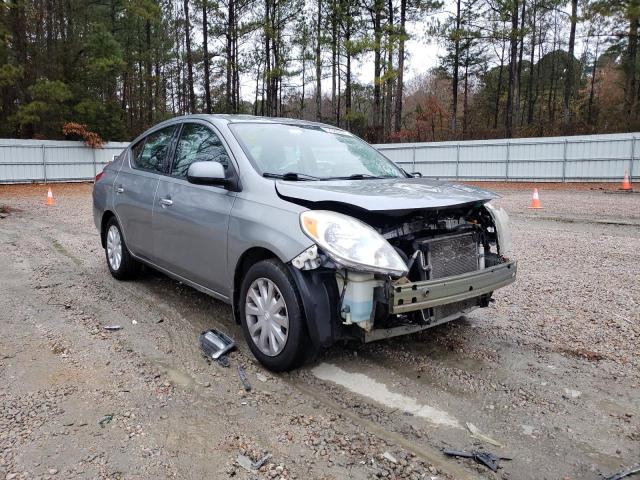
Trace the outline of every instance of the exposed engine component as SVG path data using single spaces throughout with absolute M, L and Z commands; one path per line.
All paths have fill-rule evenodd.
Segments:
M 477 205 L 433 211 L 414 211 L 402 217 L 375 215 L 360 218 L 378 231 L 397 252 L 407 267 L 405 276 L 399 278 L 379 273 L 357 272 L 335 263 L 321 250 L 301 254 L 293 263 L 297 268 L 304 269 L 323 267 L 334 269 L 339 296 L 338 314 L 344 325 L 357 325 L 368 340 L 424 329 L 451 320 L 480 306 L 488 306 L 492 291 L 486 288 L 486 281 L 503 282 L 502 273 L 490 269 L 506 261 L 499 249 L 498 223 L 506 220 L 501 212 L 481 204 Z M 454 282 L 465 282 L 464 292 L 449 285 L 448 278 Z M 492 280 L 483 280 L 483 276 L 472 276 L 478 271 L 487 271 Z M 475 280 L 465 280 L 460 279 L 465 275 L 471 275 Z M 432 294 L 424 285 L 434 285 Z M 443 300 L 431 301 L 433 295 Z M 445 283 L 436 283 L 442 279 Z
M 384 282 L 375 278 L 373 274 L 362 273 L 344 270 L 336 273 L 336 279 L 341 296 L 341 309 L 340 313 L 346 324 L 356 323 L 366 331 L 370 331 L 373 326 L 373 319 L 372 314 L 373 310 L 374 292 L 375 288 L 384 284 Z
M 396 249 L 406 262 L 409 272 L 406 277 L 392 283 L 397 284 L 433 280 L 465 274 L 499 263 L 496 240 L 496 231 L 491 213 L 483 207 L 463 210 L 435 212 L 406 219 L 401 225 L 381 226 L 377 229 Z M 466 300 L 445 305 L 428 308 L 415 312 L 409 313 L 401 318 L 382 319 L 383 323 L 396 325 L 399 321 L 405 324 L 432 324 L 459 311 L 468 310 L 477 304 L 477 300 Z

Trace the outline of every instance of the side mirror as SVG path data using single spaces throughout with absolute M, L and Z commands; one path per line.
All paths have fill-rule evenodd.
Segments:
M 421 172 L 412 172 L 410 173 L 411 177 L 418 178 L 422 178 L 423 176 Z
M 232 182 L 227 177 L 223 165 L 217 162 L 209 161 L 201 161 L 199 162 L 195 162 L 190 165 L 187 174 L 187 179 L 190 183 L 204 185 L 216 185 L 228 187 Z

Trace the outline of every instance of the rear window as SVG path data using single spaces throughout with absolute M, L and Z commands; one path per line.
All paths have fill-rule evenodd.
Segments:
M 168 156 L 171 145 L 171 141 L 176 128 L 175 126 L 170 126 L 152 133 L 135 145 L 132 149 L 132 162 L 135 168 L 147 171 L 159 173 L 163 173 L 167 171 L 168 161 Z

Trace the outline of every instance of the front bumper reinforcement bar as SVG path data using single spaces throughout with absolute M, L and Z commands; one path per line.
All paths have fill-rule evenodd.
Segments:
M 486 294 L 514 282 L 518 263 L 514 260 L 471 272 L 449 277 L 391 286 L 389 292 L 390 313 L 395 314 L 409 312 L 456 302 Z

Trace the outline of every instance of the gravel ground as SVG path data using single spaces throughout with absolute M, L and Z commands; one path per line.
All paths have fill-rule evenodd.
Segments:
M 515 252 L 519 262 L 519 281 L 495 294 L 496 302 L 458 321 L 410 336 L 362 346 L 341 346 L 322 353 L 318 360 L 291 374 L 273 375 L 263 369 L 248 354 L 228 307 L 149 269 L 135 282 L 119 283 L 110 277 L 91 217 L 90 185 L 53 185 L 56 207 L 45 207 L 46 186 L 0 186 L 0 357 L 0 478 L 35 478 L 409 478 L 597 479 L 640 461 L 640 281 L 640 195 L 605 194 L 598 185 L 538 185 L 544 210 L 528 210 L 531 185 L 492 184 L 504 196 L 498 201 L 512 216 Z M 449 414 L 461 427 L 449 427 L 408 412 L 400 400 L 394 409 L 316 373 L 327 366 L 370 383 L 372 394 L 378 388 Z M 226 330 L 241 343 L 229 369 L 207 364 L 196 345 L 198 332 L 213 326 Z M 468 460 L 447 459 L 438 450 L 444 447 L 486 449 L 514 457 L 496 474 Z M 272 454 L 256 474 L 237 463 L 238 454 L 255 459 Z M 471 437 L 465 425 L 468 421 L 504 446 L 498 447 Z M 254 389 L 243 392 L 235 368 L 243 364 Z M 109 323 L 124 327 L 109 333 L 102 328 Z

